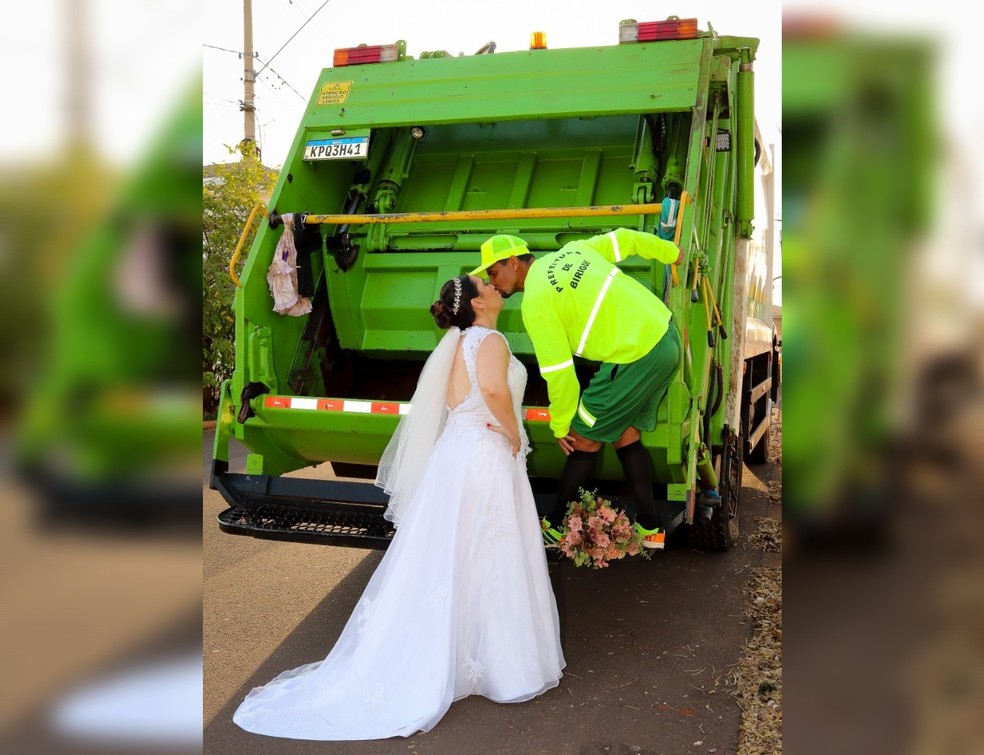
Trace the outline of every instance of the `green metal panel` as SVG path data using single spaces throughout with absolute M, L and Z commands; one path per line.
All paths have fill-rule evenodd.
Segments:
M 384 64 L 324 69 L 303 120 L 309 128 L 347 126 L 423 125 L 512 120 L 589 115 L 609 115 L 659 110 L 687 110 L 697 101 L 700 54 L 705 46 L 704 40 L 686 40 L 659 44 L 510 52 L 445 59 L 408 60 Z M 318 96 L 324 83 L 352 82 L 348 95 L 342 104 L 317 105 Z
M 739 108 L 734 120 L 736 124 L 736 143 L 738 167 L 737 182 L 737 215 L 739 222 L 739 233 L 742 238 L 749 238 L 751 234 L 751 220 L 754 214 L 754 169 L 753 154 L 754 132 L 754 112 L 753 108 L 754 76 L 750 64 L 743 64 L 742 70 L 738 74 L 738 90 Z

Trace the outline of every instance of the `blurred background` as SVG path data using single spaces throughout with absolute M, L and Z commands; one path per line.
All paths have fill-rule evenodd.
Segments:
M 183 752 L 201 749 L 201 570 L 200 535 L 201 379 L 198 370 L 200 336 L 201 140 L 200 5 L 189 1 L 43 0 L 6 6 L 1 34 L 7 104 L 0 139 L 0 518 L 2 628 L 7 671 L 0 711 L 0 750 L 7 752 Z
M 15 752 L 191 751 L 201 749 L 200 350 L 201 6 L 188 0 L 41 0 L 7 7 L 0 35 L 7 101 L 0 143 L 0 530 L 2 625 L 8 672 L 0 712 L 0 750 Z M 783 217 L 784 349 L 784 740 L 789 753 L 975 753 L 984 751 L 984 557 L 982 360 L 984 356 L 984 236 L 982 232 L 982 113 L 973 30 L 949 0 L 925 9 L 837 2 L 786 2 L 783 15 Z
M 984 556 L 982 360 L 984 356 L 984 246 L 981 182 L 983 111 L 977 92 L 975 36 L 950 1 L 919 9 L 877 3 L 864 7 L 837 2 L 785 3 L 783 15 L 783 113 L 785 170 L 783 178 L 784 386 L 784 746 L 794 753 L 984 753 Z

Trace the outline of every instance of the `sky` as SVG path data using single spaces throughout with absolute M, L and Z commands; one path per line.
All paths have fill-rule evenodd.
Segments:
M 0 133 L 0 165 L 19 161 L 60 159 L 56 150 L 79 125 L 68 120 L 66 105 L 70 88 L 80 89 L 88 109 L 93 146 L 109 163 L 130 164 L 140 156 L 179 98 L 193 80 L 201 66 L 199 23 L 202 13 L 200 0 L 35 0 L 29 3 L 4 2 L 3 22 L 0 26 L 0 59 L 4 72 L 4 118 Z M 72 66 L 65 49 L 72 34 L 79 40 L 86 66 Z M 74 6 L 78 15 L 68 12 Z
M 631 18 L 641 21 L 664 20 L 669 13 L 646 0 L 619 0 L 583 5 L 575 11 L 569 0 L 499 0 L 493 3 L 440 3 L 428 12 L 426 2 L 339 0 L 268 0 L 253 3 L 253 47 L 259 58 L 256 69 L 268 64 L 255 86 L 258 135 L 265 163 L 275 167 L 283 164 L 295 135 L 306 104 L 322 69 L 330 65 L 333 49 L 361 44 L 383 44 L 406 40 L 408 55 L 418 58 L 422 51 L 445 50 L 453 54 L 472 54 L 488 42 L 495 41 L 499 52 L 528 49 L 530 32 L 545 31 L 549 48 L 562 48 L 617 44 L 619 20 Z M 204 119 L 203 162 L 229 162 L 228 145 L 235 145 L 244 135 L 243 115 L 238 108 L 243 96 L 243 63 L 235 52 L 243 49 L 243 0 L 205 0 L 203 7 Z M 700 29 L 706 29 L 708 21 L 719 34 L 756 37 L 761 40 L 756 67 L 757 112 L 766 142 L 776 142 L 781 118 L 781 19 L 779 2 L 760 3 L 753 14 L 739 3 L 712 0 L 684 3 L 673 10 L 682 18 L 697 17 Z

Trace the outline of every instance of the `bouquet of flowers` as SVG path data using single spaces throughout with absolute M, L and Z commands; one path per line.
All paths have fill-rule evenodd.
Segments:
M 649 553 L 642 547 L 642 540 L 623 510 L 615 510 L 607 499 L 601 498 L 594 492 L 580 489 L 580 500 L 571 502 L 561 526 L 562 537 L 558 544 L 560 550 L 578 566 L 588 566 L 592 568 L 606 568 L 610 561 L 621 559 L 628 555 L 640 555 L 649 559 Z

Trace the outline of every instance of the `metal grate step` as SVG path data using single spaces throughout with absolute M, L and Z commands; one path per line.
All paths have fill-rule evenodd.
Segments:
M 221 512 L 217 518 L 221 530 L 228 533 L 248 535 L 260 538 L 306 542 L 318 542 L 331 545 L 385 550 L 395 533 L 393 525 L 382 517 L 386 507 L 332 505 L 299 506 L 295 504 L 265 502 L 260 504 L 234 506 Z

